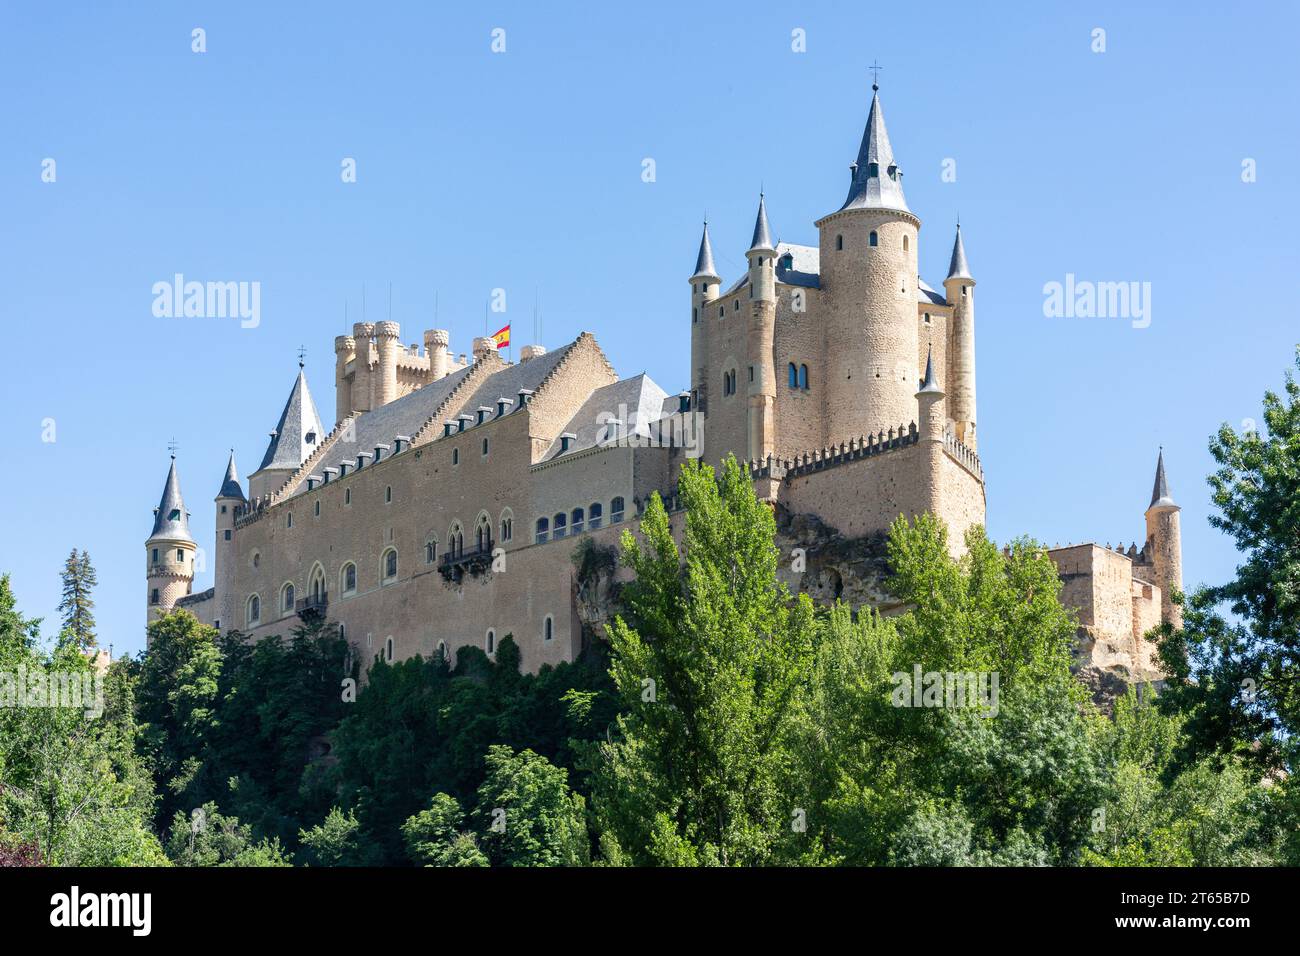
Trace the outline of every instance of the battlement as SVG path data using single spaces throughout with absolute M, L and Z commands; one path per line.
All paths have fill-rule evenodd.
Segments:
M 944 435 L 944 448 L 949 457 L 962 466 L 981 482 L 984 481 L 982 466 L 978 455 L 974 450 L 957 439 L 953 433 L 949 432 Z
M 882 431 L 874 435 L 863 436 L 835 446 L 828 446 L 798 455 L 790 459 L 780 459 L 770 456 L 763 461 L 749 460 L 747 465 L 751 478 L 791 478 L 801 476 L 915 444 L 920 440 L 916 422 Z

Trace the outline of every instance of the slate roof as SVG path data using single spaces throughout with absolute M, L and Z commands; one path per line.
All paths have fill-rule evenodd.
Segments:
M 155 511 L 155 520 L 149 540 L 160 539 L 190 542 L 194 541 L 188 527 L 188 516 L 181 493 L 176 465 L 173 457 L 159 504 Z
M 300 370 L 258 470 L 296 470 L 326 436 L 309 390 L 304 372 Z
M 576 439 L 571 441 L 567 452 L 561 453 L 562 442 L 557 438 L 541 460 L 548 461 L 596 446 L 615 437 L 615 428 L 609 421 L 615 418 L 625 418 L 622 433 L 646 436 L 650 434 L 650 424 L 664 417 L 671 401 L 670 413 L 676 411 L 678 398 L 669 396 L 647 374 L 641 374 L 595 389 L 561 431 L 574 434 Z

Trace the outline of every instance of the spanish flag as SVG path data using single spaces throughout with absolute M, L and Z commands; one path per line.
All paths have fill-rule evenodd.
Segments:
M 493 334 L 492 338 L 498 350 L 510 344 L 510 333 L 511 327 L 509 324 Z

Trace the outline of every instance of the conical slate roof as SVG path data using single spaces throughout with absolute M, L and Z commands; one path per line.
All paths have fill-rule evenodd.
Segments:
M 218 498 L 232 498 L 241 500 L 245 499 L 237 474 L 233 449 L 232 448 L 226 471 Z
M 872 102 L 854 170 L 848 195 L 841 209 L 895 209 L 909 211 L 902 189 L 902 173 L 895 161 L 885 124 L 878 94 L 873 92 Z
M 943 392 L 936 380 L 933 372 L 932 355 L 932 347 L 927 354 L 927 363 L 924 377 L 917 395 L 926 394 L 937 393 L 942 396 Z
M 1157 467 L 1153 488 L 1152 498 L 1149 507 L 1177 507 L 1170 494 L 1163 461 L 1163 453 L 1161 448 L 1158 458 Z
M 762 250 L 775 250 L 772 241 L 765 206 L 765 199 L 760 193 L 760 199 L 752 241 L 749 251 Z
M 714 262 L 707 222 L 705 220 L 695 271 L 692 278 L 701 278 L 706 277 L 719 278 Z
M 951 258 L 948 279 L 957 278 L 971 278 L 964 248 L 960 224 L 957 224 L 956 235 Z
M 182 497 L 174 458 L 173 456 L 159 505 L 155 510 L 155 520 L 149 540 L 161 539 L 194 543 L 188 527 L 188 517 Z
M 275 469 L 295 470 L 315 449 L 324 438 L 324 432 L 316 407 L 309 391 L 304 371 L 299 373 L 258 470 Z

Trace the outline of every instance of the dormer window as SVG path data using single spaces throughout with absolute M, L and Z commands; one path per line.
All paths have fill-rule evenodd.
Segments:
M 780 265 L 782 269 L 789 270 L 793 268 L 793 258 L 791 254 L 785 254 L 780 260 Z
M 868 178 L 879 178 L 879 164 L 874 162 L 868 164 Z
M 315 431 L 309 431 L 305 437 L 305 442 L 308 444 L 315 444 L 317 437 Z

